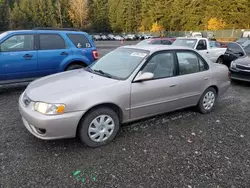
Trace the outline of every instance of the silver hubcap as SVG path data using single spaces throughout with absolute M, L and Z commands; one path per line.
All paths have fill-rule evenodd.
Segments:
M 206 94 L 203 99 L 203 105 L 206 110 L 210 110 L 214 105 L 215 101 L 215 94 L 211 91 L 210 91 L 207 93 Z
M 89 126 L 88 133 L 89 136 L 92 141 L 97 142 L 102 142 L 108 139 L 112 134 L 114 130 L 115 126 L 114 120 L 109 116 L 107 115 L 103 115 L 96 117 L 91 123 Z

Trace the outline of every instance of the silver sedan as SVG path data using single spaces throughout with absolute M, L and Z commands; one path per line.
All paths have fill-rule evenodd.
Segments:
M 228 75 L 228 70 L 227 66 L 212 63 L 211 61 L 194 50 L 182 47 L 162 46 L 154 45 L 152 46 L 129 46 L 121 47 L 109 53 L 94 63 L 90 66 L 85 68 L 52 75 L 44 77 L 30 83 L 26 89 L 21 95 L 19 101 L 19 108 L 25 127 L 35 136 L 41 139 L 47 140 L 69 138 L 78 136 L 82 142 L 91 147 L 99 147 L 108 144 L 114 139 L 118 132 L 121 124 L 156 115 L 188 107 L 194 106 L 203 114 L 211 112 L 214 107 L 218 97 L 224 94 L 229 87 L 230 83 Z

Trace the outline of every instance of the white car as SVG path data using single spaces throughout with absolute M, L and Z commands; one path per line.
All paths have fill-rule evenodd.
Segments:
M 120 40 L 118 41 L 124 40 L 124 38 L 118 35 L 113 38 L 116 40 Z
M 223 62 L 223 57 L 225 53 L 227 48 L 223 48 L 215 47 L 210 46 L 209 40 L 207 38 L 203 38 L 185 37 L 178 37 L 173 43 L 172 45 L 175 46 L 183 46 L 198 50 L 201 54 L 207 57 L 213 62 L 222 64 Z

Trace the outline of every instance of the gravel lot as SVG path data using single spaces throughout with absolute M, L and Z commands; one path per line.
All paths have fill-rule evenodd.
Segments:
M 25 88 L 25 85 L 5 87 L 0 87 L 0 124 L 1 132 L 0 158 L 1 162 L 0 173 L 0 188 L 19 188 L 62 187 L 117 188 L 167 188 L 171 187 L 182 188 L 245 188 L 250 187 L 250 105 L 249 84 L 232 84 L 226 95 L 221 98 L 212 114 L 204 115 L 194 112 L 191 108 L 148 119 L 124 126 L 115 141 L 109 145 L 98 149 L 93 149 L 85 147 L 76 139 L 53 141 L 46 141 L 40 140 L 31 135 L 22 124 L 18 109 L 18 97 Z M 105 47 L 104 41 L 96 44 L 103 55 L 112 48 Z

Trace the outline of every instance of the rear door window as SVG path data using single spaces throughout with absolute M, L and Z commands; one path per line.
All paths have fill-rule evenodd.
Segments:
M 66 48 L 66 44 L 64 40 L 60 35 L 56 34 L 39 34 L 39 38 L 40 50 L 51 50 L 60 49 L 64 49 Z
M 80 48 L 90 48 L 92 47 L 89 41 L 86 36 L 85 36 L 82 34 L 67 34 L 67 35 L 71 41 L 75 46 L 75 47 Z

